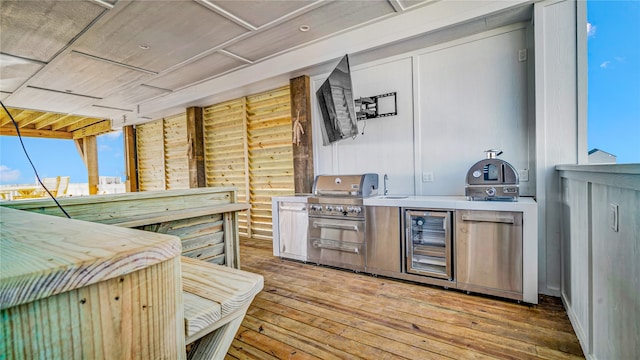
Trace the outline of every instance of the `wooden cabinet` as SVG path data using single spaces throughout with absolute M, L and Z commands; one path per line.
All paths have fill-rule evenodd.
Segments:
M 308 216 L 306 200 L 306 196 L 289 196 L 287 197 L 276 197 L 272 198 L 273 229 L 273 255 L 302 261 L 307 261 L 307 242 Z
M 562 195 L 562 297 L 569 317 L 587 358 L 600 359 L 636 359 L 640 353 L 640 289 L 640 218 L 637 213 L 640 208 L 640 166 L 633 164 L 613 165 L 558 165 Z

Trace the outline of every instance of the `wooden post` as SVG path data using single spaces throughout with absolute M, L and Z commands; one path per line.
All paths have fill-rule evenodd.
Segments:
M 292 129 L 294 130 L 298 119 L 305 134 L 300 134 L 300 144 L 293 144 L 294 182 L 295 193 L 311 193 L 314 179 L 313 160 L 312 128 L 311 123 L 311 104 L 310 81 L 308 76 L 301 76 L 290 80 L 291 108 Z
M 135 130 L 133 125 L 123 126 L 123 135 L 125 155 L 125 162 L 126 180 L 125 182 L 126 192 L 137 192 L 138 190 L 137 163 L 136 165 L 136 143 Z
M 203 108 L 199 107 L 190 107 L 186 109 L 187 125 L 187 140 L 189 145 L 188 154 L 189 176 L 189 188 L 206 187 L 205 167 L 204 158 L 204 144 L 203 121 Z
M 89 194 L 94 195 L 98 193 L 99 174 L 98 167 L 97 139 L 97 138 L 94 134 L 93 136 L 88 136 L 83 139 L 83 151 L 85 162 L 88 172 L 88 176 Z

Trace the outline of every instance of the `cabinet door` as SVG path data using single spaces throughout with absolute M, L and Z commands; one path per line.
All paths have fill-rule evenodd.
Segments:
M 279 220 L 280 254 L 282 257 L 305 261 L 307 260 L 307 238 L 308 216 L 306 207 L 306 203 L 293 203 L 281 202 L 279 205 Z

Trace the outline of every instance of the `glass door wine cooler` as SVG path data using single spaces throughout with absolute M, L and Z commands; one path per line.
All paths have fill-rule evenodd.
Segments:
M 406 269 L 407 273 L 411 273 L 451 280 L 453 279 L 452 262 L 452 233 L 451 228 L 452 216 L 452 212 L 448 211 L 414 210 L 405 210 L 405 225 Z

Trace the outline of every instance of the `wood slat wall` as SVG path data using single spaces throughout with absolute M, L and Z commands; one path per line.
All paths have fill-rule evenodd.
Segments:
M 188 152 L 189 146 L 187 132 L 187 124 L 186 113 L 169 117 L 164 119 L 164 150 L 166 189 L 189 189 L 189 165 Z
M 288 85 L 271 91 L 254 95 L 247 97 L 247 128 L 249 160 L 251 219 L 252 238 L 272 239 L 272 228 L 271 197 L 294 194 L 293 153 L 291 126 L 291 113 L 290 90 Z
M 284 87 L 215 105 L 204 109 L 205 166 L 207 175 L 207 186 L 236 186 L 238 190 L 238 202 L 251 203 L 251 209 L 239 217 L 239 230 L 242 235 L 265 239 L 272 239 L 272 230 L 271 197 L 294 194 L 294 190 L 290 94 L 289 85 Z
M 237 186 L 237 201 L 241 203 L 248 203 L 248 181 L 246 127 L 246 114 L 245 97 L 210 106 L 203 109 L 204 143 L 206 182 L 208 187 L 219 186 Z M 238 220 L 239 232 L 243 235 L 248 235 L 250 230 L 248 222 L 250 210 L 239 214 Z
M 137 136 L 139 191 L 179 189 L 189 189 L 189 167 L 186 113 L 180 114 L 136 126 Z
M 136 135 L 139 188 L 141 191 L 165 190 L 164 144 L 163 136 L 164 130 L 164 124 L 162 119 L 136 126 L 137 137 Z

